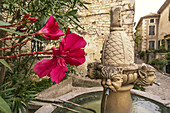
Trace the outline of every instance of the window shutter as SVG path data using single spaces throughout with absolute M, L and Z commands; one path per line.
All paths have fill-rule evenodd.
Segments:
M 170 20 L 170 6 L 169 8 L 169 22 Z
M 159 48 L 161 44 L 159 39 L 158 44 L 158 48 Z

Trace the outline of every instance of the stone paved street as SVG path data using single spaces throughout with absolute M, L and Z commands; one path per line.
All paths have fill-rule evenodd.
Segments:
M 163 74 L 157 71 L 156 74 L 156 82 L 159 82 L 160 84 L 160 86 L 155 85 L 147 87 L 146 88 L 146 92 L 149 92 L 150 93 L 161 97 L 161 99 L 166 100 L 170 100 L 170 77 L 166 76 Z
M 160 84 L 160 86 L 155 85 L 155 84 L 152 86 L 145 87 L 146 91 L 147 92 L 151 93 L 151 94 L 159 96 L 161 99 L 166 100 L 170 100 L 170 76 L 167 76 L 157 71 L 156 74 L 156 82 L 159 82 Z M 136 63 L 138 64 L 142 64 L 144 62 L 140 59 L 137 59 L 135 58 Z
M 170 76 L 167 76 L 157 71 L 156 71 L 155 75 L 156 73 L 156 82 L 162 83 L 160 85 L 160 86 L 155 85 L 155 84 L 152 86 L 145 87 L 146 90 L 144 91 L 151 93 L 151 94 L 159 96 L 161 99 L 166 100 L 170 100 Z M 135 58 L 135 63 L 140 64 L 144 63 L 143 62 L 143 60 Z

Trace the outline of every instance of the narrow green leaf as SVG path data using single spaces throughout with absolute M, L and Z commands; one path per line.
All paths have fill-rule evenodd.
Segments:
M 10 23 L 4 22 L 0 20 L 0 25 L 12 25 Z M 1 13 L 0 12 L 0 14 L 1 14 Z
M 25 9 L 20 6 L 19 6 L 22 11 L 23 9 L 23 13 L 24 12 L 27 14 L 29 14 Z
M 7 83 L 1 85 L 0 88 L 1 89 L 10 83 L 11 82 L 7 82 Z
M 88 10 L 88 9 L 83 3 L 83 7 Z
M 23 33 L 14 31 L 14 30 L 9 29 L 5 28 L 1 28 L 0 26 L 0 30 L 1 30 L 13 33 L 20 35 L 25 35 Z
M 9 65 L 4 59 L 0 59 L 0 62 L 9 69 L 13 72 L 13 71 Z
M 86 2 L 82 2 L 85 4 L 90 5 L 92 3 Z
M 40 42 L 42 42 L 42 41 L 35 37 L 34 38 L 33 40 Z
M 79 22 L 80 22 L 78 18 L 76 16 L 72 16 Z
M 78 26 L 83 29 L 83 27 L 79 25 L 77 21 L 71 17 L 67 16 L 70 20 L 71 20 Z
M 10 107 L 9 106 L 1 96 L 0 97 L 0 111 L 1 111 L 5 113 L 12 113 Z
M 1 12 L 0 15 L 4 17 L 4 16 Z
M 12 4 L 16 7 L 18 7 L 22 10 L 24 11 L 22 12 L 26 12 L 24 13 L 29 14 L 25 9 L 18 4 Z
M 15 90 L 17 88 L 10 88 L 6 89 L 0 92 L 3 93 L 9 92 Z
M 17 76 L 18 76 L 22 77 L 26 75 L 24 74 L 17 74 Z
M 68 14 L 65 15 L 75 15 L 76 14 L 78 10 L 72 10 L 66 13 Z
M 25 113 L 22 102 L 20 106 L 21 113 Z
M 74 8 L 77 1 L 78 0 L 74 0 L 73 6 L 72 9 Z

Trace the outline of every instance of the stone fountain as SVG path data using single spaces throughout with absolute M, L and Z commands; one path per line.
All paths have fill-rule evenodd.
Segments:
M 104 89 L 103 94 L 101 106 L 101 113 L 133 113 L 133 109 L 130 91 L 130 89 L 132 89 L 134 85 L 135 84 L 143 86 L 147 86 L 152 85 L 155 80 L 155 69 L 150 66 L 146 64 L 138 65 L 134 63 L 134 49 L 131 42 L 130 43 L 130 39 L 125 32 L 122 26 L 121 9 L 121 7 L 117 6 L 115 6 L 111 8 L 111 14 L 110 12 L 111 20 L 110 29 L 110 33 L 109 37 L 106 38 L 105 41 L 103 45 L 103 49 L 101 52 L 102 55 L 101 62 L 95 62 L 88 64 L 88 77 L 92 79 L 101 79 L 101 83 Z

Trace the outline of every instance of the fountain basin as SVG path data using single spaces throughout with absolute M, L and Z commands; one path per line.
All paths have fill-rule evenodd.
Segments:
M 170 108 L 166 107 L 163 105 L 159 103 L 149 99 L 139 96 L 133 94 L 132 96 L 133 104 L 134 113 L 170 113 Z M 97 113 L 100 113 L 100 109 L 102 96 L 103 92 L 93 92 L 91 93 L 83 94 L 76 97 L 72 99 L 69 100 L 75 103 L 77 103 L 85 107 L 86 107 L 96 110 Z M 91 113 L 90 111 L 83 109 L 79 107 L 74 107 L 76 106 L 66 103 L 63 105 L 69 108 L 74 109 L 78 111 L 80 111 L 84 113 Z M 61 108 L 57 108 L 53 113 L 72 113 L 72 112 Z
M 71 100 L 75 98 L 85 94 L 89 94 L 95 92 L 99 92 L 103 91 L 103 88 L 99 85 L 95 85 L 95 87 L 91 87 L 87 88 L 88 87 L 83 87 L 81 86 L 86 86 L 85 82 L 89 84 L 89 82 L 86 82 L 88 80 L 89 81 L 89 79 L 82 80 L 84 79 L 78 78 L 76 79 L 82 79 L 81 80 L 76 80 L 77 81 L 82 81 L 78 83 L 76 82 L 76 85 L 77 86 L 79 87 L 77 87 L 71 85 L 75 84 L 75 83 L 72 83 L 72 80 L 68 80 L 70 81 L 69 86 L 71 86 L 72 86 L 70 90 L 70 88 L 69 87 L 70 92 L 63 94 L 61 95 L 63 96 L 59 96 L 56 98 L 57 97 L 53 98 L 50 98 L 50 96 L 46 97 L 42 98 L 43 100 L 58 101 L 60 100 L 58 99 L 67 100 Z M 161 104 L 164 106 L 166 106 L 170 108 L 170 101 L 168 100 L 163 100 L 159 97 L 152 94 L 149 94 L 149 93 L 137 90 L 131 89 L 131 94 L 138 95 L 143 97 L 148 98 Z M 34 110 L 34 113 L 50 113 L 54 111 L 54 110 L 59 107 L 57 107 L 52 104 L 48 103 L 44 104 L 41 104 L 42 107 L 35 112 Z M 55 87 L 56 91 L 58 92 L 63 89 L 65 90 L 69 88 L 64 88 L 65 84 L 59 84 L 63 87 L 60 89 Z M 49 88 L 47 92 L 48 95 L 49 93 L 50 92 L 54 91 L 54 88 Z M 92 84 L 97 81 L 91 81 L 90 85 L 91 84 Z M 81 84 L 80 83 L 83 85 L 77 85 L 77 84 Z M 96 86 L 100 86 L 101 87 L 96 87 Z M 73 81 L 75 82 L 75 81 L 74 79 Z M 94 99 L 96 98 L 94 97 L 93 97 Z M 84 82 L 82 82 L 83 80 Z M 56 93 L 55 94 L 56 96 Z M 36 104 L 37 106 L 37 103 Z M 100 109 L 99 110 L 100 112 Z

